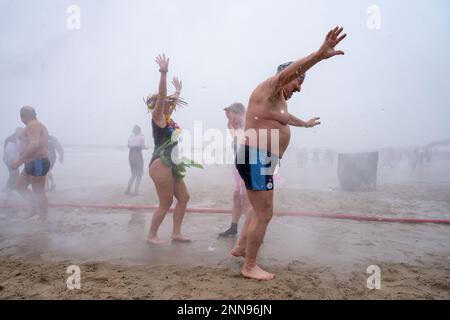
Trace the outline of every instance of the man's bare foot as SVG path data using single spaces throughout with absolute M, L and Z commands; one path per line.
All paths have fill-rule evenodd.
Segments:
M 274 274 L 265 271 L 256 265 L 254 267 L 250 268 L 249 268 L 244 265 L 244 266 L 241 272 L 244 277 L 259 280 L 273 280 L 275 276 Z
M 150 243 L 160 245 L 158 244 L 163 244 L 164 242 L 164 241 L 160 239 L 156 236 L 152 237 L 150 236 L 145 240 Z
M 172 237 L 172 241 L 178 242 L 182 242 L 186 243 L 191 242 L 191 239 L 188 237 L 181 234 L 173 234 Z
M 231 255 L 235 257 L 245 257 L 245 248 L 243 248 L 237 245 L 237 246 L 234 247 L 231 252 Z

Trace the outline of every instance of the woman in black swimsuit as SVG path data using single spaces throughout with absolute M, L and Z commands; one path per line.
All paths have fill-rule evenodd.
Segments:
M 176 108 L 184 103 L 179 96 L 182 88 L 182 83 L 175 77 L 172 82 L 176 90 L 174 95 L 167 97 L 167 76 L 169 63 L 169 59 L 164 56 L 159 55 L 156 60 L 161 72 L 158 95 L 147 98 L 147 105 L 152 112 L 152 126 L 155 149 L 149 168 L 149 174 L 155 185 L 159 200 L 159 208 L 154 212 L 148 237 L 148 241 L 152 243 L 159 244 L 164 242 L 158 238 L 157 233 L 160 226 L 171 206 L 175 197 L 177 201 L 173 216 L 173 225 L 172 240 L 184 242 L 188 242 L 191 240 L 180 232 L 187 205 L 189 198 L 189 193 L 176 165 L 172 162 L 172 154 L 176 149 L 177 144 L 172 135 L 178 131 L 178 126 L 171 118 L 172 113 Z

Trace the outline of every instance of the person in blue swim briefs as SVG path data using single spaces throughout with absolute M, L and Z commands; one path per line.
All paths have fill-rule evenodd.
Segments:
M 30 205 L 32 215 L 39 215 L 41 220 L 46 220 L 48 208 L 48 202 L 45 190 L 46 175 L 50 169 L 50 162 L 48 158 L 48 144 L 49 136 L 46 127 L 37 119 L 35 110 L 29 106 L 25 106 L 20 111 L 20 116 L 22 121 L 26 126 L 23 130 L 20 136 L 20 154 L 19 158 L 13 165 L 14 168 L 18 168 L 24 163 L 24 168 L 20 174 L 17 182 L 16 189 Z M 27 188 L 31 184 L 31 191 Z
M 261 280 L 272 280 L 275 275 L 264 270 L 257 265 L 256 260 L 258 252 L 273 214 L 273 196 L 274 188 L 273 173 L 279 161 L 287 149 L 290 139 L 290 126 L 310 128 L 320 124 L 320 118 L 314 118 L 308 121 L 301 120 L 288 112 L 287 102 L 295 92 L 300 92 L 307 71 L 321 61 L 339 55 L 344 55 L 343 51 L 334 49 L 347 35 L 342 34 L 343 28 L 336 27 L 328 33 L 325 40 L 319 50 L 299 60 L 280 65 L 275 75 L 258 85 L 251 95 L 249 101 L 246 118 L 245 133 L 240 141 L 241 145 L 236 156 L 236 167 L 245 184 L 248 197 L 253 209 L 252 213 L 248 215 L 244 228 L 236 245 L 231 254 L 237 257 L 245 257 L 245 262 L 241 272 L 244 277 Z

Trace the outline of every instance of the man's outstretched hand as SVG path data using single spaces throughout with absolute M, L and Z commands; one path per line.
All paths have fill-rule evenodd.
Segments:
M 343 30 L 343 27 L 336 27 L 328 33 L 324 42 L 318 52 L 320 57 L 323 59 L 327 59 L 337 55 L 344 55 L 344 52 L 340 50 L 335 50 L 335 47 L 346 37 L 346 33 L 340 36 Z
M 308 120 L 310 121 L 305 122 L 305 127 L 307 128 L 311 128 L 321 124 L 320 119 L 319 117 L 315 117 L 315 118 Z

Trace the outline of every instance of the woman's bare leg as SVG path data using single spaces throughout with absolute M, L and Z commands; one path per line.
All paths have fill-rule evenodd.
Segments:
M 174 180 L 174 194 L 177 201 L 173 216 L 173 230 L 172 239 L 175 241 L 190 242 L 190 238 L 189 238 L 181 233 L 181 228 L 188 202 L 190 198 L 185 182 L 182 180 Z
M 157 234 L 160 226 L 171 206 L 173 201 L 173 180 L 171 168 L 167 167 L 160 159 L 156 159 L 153 163 L 150 168 L 150 176 L 154 183 L 157 191 L 159 201 L 159 205 L 158 209 L 154 212 L 148 238 L 148 241 L 157 244 L 164 242 L 158 238 Z

